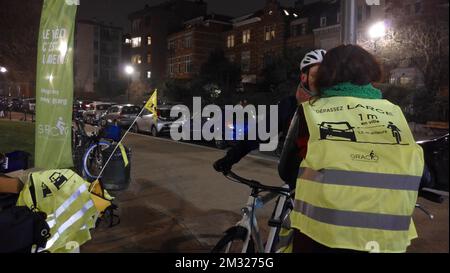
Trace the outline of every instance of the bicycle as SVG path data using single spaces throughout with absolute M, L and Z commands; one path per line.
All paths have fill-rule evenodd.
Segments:
M 268 186 L 254 180 L 249 180 L 239 176 L 231 171 L 224 174 L 229 180 L 246 185 L 252 189 L 248 199 L 246 207 L 242 208 L 242 218 L 235 226 L 228 229 L 213 249 L 212 253 L 231 253 L 235 250 L 239 253 L 271 253 L 275 252 L 275 248 L 280 230 L 283 222 L 293 208 L 292 198 L 293 194 L 287 184 L 281 187 Z M 277 197 L 276 204 L 269 222 L 270 230 L 265 244 L 263 243 L 255 214 L 256 210 L 261 208 Z M 262 196 L 260 194 L 267 191 L 268 193 Z M 231 248 L 237 245 L 238 249 Z
M 289 215 L 293 208 L 293 200 L 294 192 L 290 190 L 288 185 L 278 187 L 266 186 L 257 181 L 252 180 L 248 180 L 237 175 L 231 171 L 223 173 L 229 180 L 249 186 L 252 190 L 247 203 L 246 207 L 241 209 L 243 217 L 235 226 L 228 229 L 212 250 L 212 253 L 275 253 L 281 227 L 283 222 Z M 278 197 L 274 210 L 268 223 L 270 230 L 265 245 L 262 240 L 255 214 L 256 209 L 261 208 L 276 197 Z M 419 189 L 419 196 L 432 202 L 440 204 L 444 202 L 444 196 L 427 188 Z M 423 205 L 418 203 L 414 206 L 427 215 L 430 220 L 434 220 L 434 215 L 427 210 Z M 261 192 L 270 192 L 267 194 L 260 197 Z M 232 247 L 237 245 L 238 247 L 234 249 Z
M 96 180 L 99 176 L 107 157 L 105 159 L 105 151 L 110 147 L 115 144 L 114 140 L 102 138 L 103 132 L 105 126 L 103 123 L 98 132 L 88 135 L 85 129 L 85 123 L 80 119 L 75 119 L 72 131 L 72 142 L 74 154 L 74 160 L 76 163 L 77 170 L 81 172 L 84 177 L 90 180 Z M 80 152 L 83 154 L 80 160 Z

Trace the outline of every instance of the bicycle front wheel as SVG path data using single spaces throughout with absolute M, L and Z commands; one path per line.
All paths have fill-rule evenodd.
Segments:
M 111 143 L 104 141 L 100 141 L 102 142 L 92 144 L 87 150 L 83 157 L 83 171 L 85 175 L 89 178 L 93 179 L 97 179 L 103 167 L 106 162 L 107 158 L 104 157 L 104 151 L 110 147 Z
M 245 242 L 247 235 L 248 230 L 242 227 L 234 227 L 228 230 L 224 236 L 218 242 L 211 252 L 214 253 L 255 253 L 254 244 L 253 240 L 254 239 L 250 238 L 246 251 L 244 251 Z

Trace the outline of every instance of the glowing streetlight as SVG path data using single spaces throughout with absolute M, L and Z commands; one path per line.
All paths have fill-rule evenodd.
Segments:
M 127 65 L 125 68 L 125 72 L 126 74 L 131 76 L 134 72 L 134 68 L 130 65 Z
M 384 22 L 382 21 L 376 23 L 369 28 L 369 37 L 375 40 L 382 38 L 386 35 L 386 26 Z
M 377 53 L 377 43 L 378 41 L 386 36 L 386 27 L 385 22 L 381 21 L 376 23 L 369 28 L 369 32 L 368 33 L 370 38 L 373 40 L 374 44 L 374 52 Z
M 129 77 L 129 83 L 127 91 L 127 99 L 129 103 L 130 92 L 130 89 L 132 76 L 134 72 L 134 67 L 130 65 L 126 65 L 124 70 L 125 72 Z
M 4 67 L 0 66 L 0 73 L 5 73 L 9 71 Z

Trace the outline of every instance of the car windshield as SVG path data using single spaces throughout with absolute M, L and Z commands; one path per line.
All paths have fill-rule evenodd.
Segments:
M 97 105 L 96 108 L 98 110 L 102 110 L 100 111 L 106 110 L 111 106 L 109 105 Z
M 170 118 L 170 115 L 171 109 L 160 109 L 159 112 L 160 112 L 160 116 L 164 118 Z
M 122 114 L 138 114 L 140 112 L 140 108 L 137 106 L 124 106 L 122 110 Z

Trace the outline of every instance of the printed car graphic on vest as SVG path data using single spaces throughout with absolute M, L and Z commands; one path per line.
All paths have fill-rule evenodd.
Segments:
M 357 142 L 356 137 L 354 130 L 354 126 L 353 128 L 348 122 L 323 122 L 319 125 L 320 127 L 320 139 L 322 140 L 326 140 L 330 138 L 328 137 L 336 137 L 340 138 L 347 139 L 353 142 Z

